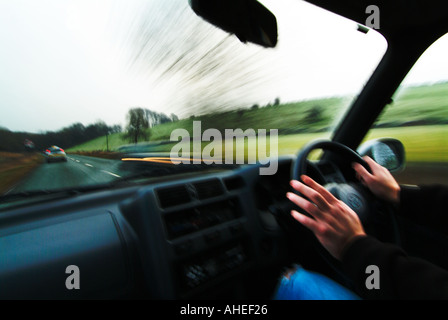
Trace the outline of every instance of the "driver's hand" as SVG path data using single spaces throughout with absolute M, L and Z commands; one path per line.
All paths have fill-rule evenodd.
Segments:
M 388 170 L 377 163 L 374 160 L 367 156 L 363 158 L 371 168 L 372 173 L 369 173 L 361 164 L 357 163 L 353 163 L 353 169 L 356 171 L 358 179 L 376 196 L 384 200 L 394 203 L 398 204 L 400 199 L 400 187 L 393 176 Z
M 303 183 L 293 180 L 290 183 L 293 188 L 301 194 L 310 200 L 308 200 L 291 192 L 287 192 L 288 199 L 307 212 L 311 217 L 305 215 L 294 210 L 291 211 L 291 215 L 299 222 L 312 231 L 323 246 L 328 250 L 331 255 L 337 259 L 341 259 L 344 249 L 357 237 L 366 235 L 358 216 L 348 205 L 334 197 L 331 193 L 322 186 L 307 176 L 301 176 Z

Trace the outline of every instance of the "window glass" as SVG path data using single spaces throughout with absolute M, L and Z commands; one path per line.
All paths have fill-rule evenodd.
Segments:
M 392 102 L 383 113 L 367 136 L 366 140 L 382 137 L 392 137 L 401 141 L 405 148 L 407 164 L 404 171 L 395 175 L 401 183 L 416 184 L 430 184 L 435 183 L 448 184 L 448 62 L 442 63 L 448 55 L 448 35 L 445 35 L 433 44 L 420 58 L 395 94 Z

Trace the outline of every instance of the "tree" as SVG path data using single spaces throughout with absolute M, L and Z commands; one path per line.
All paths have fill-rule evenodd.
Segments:
M 179 120 L 179 118 L 176 114 L 172 113 L 171 112 L 170 117 L 171 121 L 174 122 Z
M 118 125 L 114 125 L 110 127 L 109 128 L 109 133 L 118 133 L 122 132 L 122 128 L 121 125 L 117 124 Z
M 306 121 L 310 123 L 316 123 L 322 121 L 324 118 L 323 112 L 323 108 L 322 107 L 318 105 L 314 105 L 313 107 L 309 109 L 305 118 Z
M 110 134 L 123 131 L 120 125 L 108 126 L 103 120 L 98 120 L 96 123 L 85 126 L 81 123 L 74 123 L 55 132 L 49 131 L 37 133 L 21 132 L 12 132 L 6 128 L 0 127 L 0 151 L 20 152 L 23 151 L 23 142 L 26 138 L 30 140 L 35 144 L 35 149 L 40 150 L 44 149 L 52 145 L 57 145 L 65 149 L 66 149 L 93 139 Z
M 148 121 L 149 127 L 153 127 L 159 124 L 161 124 L 174 121 L 172 117 L 168 117 L 167 115 L 163 113 L 159 113 L 148 109 L 143 109 L 145 118 Z M 172 114 L 172 115 L 176 116 L 173 114 Z
M 108 132 L 108 126 L 103 121 L 99 120 L 96 123 L 88 125 L 85 129 L 85 134 L 89 139 L 93 139 L 102 136 L 106 135 Z
M 127 118 L 127 124 L 124 135 L 124 138 L 136 144 L 140 138 L 147 140 L 149 139 L 149 134 L 147 129 L 149 128 L 149 123 L 145 115 L 145 110 L 141 108 L 133 108 L 128 111 Z

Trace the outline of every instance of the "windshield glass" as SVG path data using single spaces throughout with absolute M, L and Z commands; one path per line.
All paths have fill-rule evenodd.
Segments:
M 252 44 L 241 43 L 237 38 L 205 22 L 192 11 L 186 0 L 131 0 L 127 1 L 95 0 L 0 0 L 0 186 L 0 195 L 36 190 L 55 190 L 105 184 L 148 170 L 156 176 L 193 170 L 194 164 L 217 165 L 251 163 L 278 155 L 295 154 L 304 143 L 316 138 L 329 138 L 333 129 L 360 91 L 384 54 L 388 43 L 374 30 L 358 30 L 358 24 L 302 1 L 292 0 L 266 0 L 261 2 L 277 17 L 279 39 L 276 47 L 268 49 Z M 47 152 L 56 144 L 65 153 L 55 154 Z M 255 149 L 250 143 L 254 139 Z

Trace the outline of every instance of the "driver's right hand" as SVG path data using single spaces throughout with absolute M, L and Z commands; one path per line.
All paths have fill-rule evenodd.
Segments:
M 369 173 L 363 166 L 358 163 L 353 163 L 352 166 L 357 173 L 357 177 L 363 185 L 364 185 L 376 196 L 381 199 L 388 201 L 392 203 L 398 204 L 400 200 L 400 186 L 390 172 L 385 168 L 374 161 L 374 160 L 367 156 L 363 157 L 363 158 L 371 168 L 372 173 Z
M 347 205 L 335 197 L 327 190 L 308 176 L 301 176 L 303 183 L 295 180 L 291 181 L 291 186 L 308 199 L 291 192 L 287 192 L 287 198 L 311 216 L 311 218 L 295 210 L 291 210 L 291 215 L 299 222 L 313 232 L 316 237 L 323 246 L 331 255 L 337 259 L 341 259 L 345 248 L 356 238 L 366 235 L 358 215 Z

